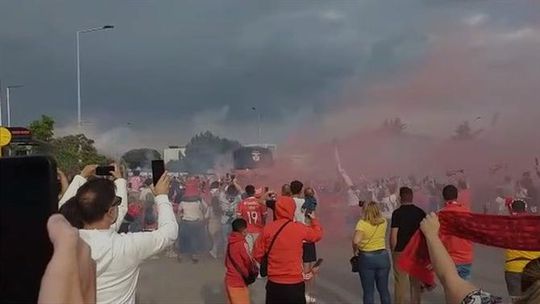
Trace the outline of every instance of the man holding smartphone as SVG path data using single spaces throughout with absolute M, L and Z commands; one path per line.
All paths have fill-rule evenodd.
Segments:
M 59 204 L 72 204 L 74 214 L 83 224 L 83 229 L 79 230 L 80 236 L 91 248 L 92 259 L 96 262 L 96 271 L 97 303 L 135 303 L 136 287 L 141 263 L 146 259 L 164 250 L 175 242 L 178 232 L 178 227 L 171 204 L 167 196 L 171 179 L 165 171 L 154 187 L 155 201 L 159 213 L 158 228 L 151 232 L 145 232 L 122 234 L 117 233 L 121 220 L 125 216 L 127 209 L 127 182 L 122 176 L 117 166 L 110 172 L 114 182 L 107 178 L 95 178 L 87 181 L 88 177 L 94 176 L 97 166 L 93 165 L 84 168 L 80 175 L 76 176 Z

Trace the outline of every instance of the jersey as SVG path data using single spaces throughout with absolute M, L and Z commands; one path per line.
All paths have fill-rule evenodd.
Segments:
M 251 197 L 242 201 L 237 207 L 237 215 L 245 220 L 248 223 L 247 230 L 248 233 L 261 233 L 265 224 L 265 220 L 267 212 L 267 207 L 263 204 L 259 203 L 257 198 Z

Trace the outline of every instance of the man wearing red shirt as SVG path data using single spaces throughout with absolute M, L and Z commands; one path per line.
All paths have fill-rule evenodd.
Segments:
M 242 218 L 248 223 L 247 230 L 246 240 L 248 244 L 250 252 L 252 251 L 254 246 L 255 242 L 264 228 L 267 212 L 267 208 L 265 204 L 260 203 L 258 198 L 255 197 L 255 188 L 252 184 L 245 187 L 247 198 L 240 203 L 237 207 L 237 217 Z
M 440 237 L 448 252 L 455 264 L 458 273 L 461 278 L 465 280 L 471 280 L 471 271 L 473 259 L 473 244 L 471 241 L 450 235 L 445 235 L 441 233 Z M 452 185 L 446 185 L 443 190 L 443 197 L 445 201 L 445 205 L 439 212 L 449 212 L 447 211 L 470 213 L 470 208 L 458 202 L 458 189 Z

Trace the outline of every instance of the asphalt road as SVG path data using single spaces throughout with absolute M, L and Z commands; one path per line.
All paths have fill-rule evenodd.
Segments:
M 138 296 L 138 303 L 226 303 L 226 299 L 223 286 L 224 267 L 222 262 L 206 257 L 197 264 L 187 261 L 180 263 L 173 259 L 162 256 L 158 259 L 148 261 L 143 265 L 139 279 Z M 350 241 L 346 238 L 327 235 L 326 239 L 322 241 L 318 247 L 320 257 L 325 259 L 320 275 L 316 282 L 316 292 L 318 303 L 324 304 L 333 303 L 362 303 L 362 291 L 358 275 L 351 273 L 348 261 L 350 257 Z M 506 289 L 504 281 L 503 263 L 504 259 L 503 250 L 482 246 L 475 246 L 475 261 L 473 265 L 473 283 L 489 292 L 502 296 L 506 296 Z M 252 298 L 252 303 L 264 303 L 264 280 L 260 280 L 250 287 Z M 423 303 L 444 303 L 442 289 L 438 287 L 433 291 L 425 294 Z M 390 278 L 390 290 L 393 290 L 392 278 Z

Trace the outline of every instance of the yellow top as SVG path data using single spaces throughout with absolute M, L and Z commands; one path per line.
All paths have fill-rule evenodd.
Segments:
M 530 261 L 540 257 L 540 251 L 532 251 L 510 250 L 506 250 L 505 255 L 505 271 L 510 272 L 522 273 L 524 268 Z
M 387 226 L 387 222 L 386 220 L 382 223 L 378 225 L 372 225 L 368 222 L 363 220 L 359 220 L 356 226 L 356 231 L 361 231 L 363 234 L 362 239 L 358 247 L 359 251 L 367 251 L 365 252 L 373 251 L 382 250 L 386 248 L 385 243 L 385 239 Z

